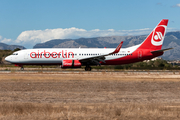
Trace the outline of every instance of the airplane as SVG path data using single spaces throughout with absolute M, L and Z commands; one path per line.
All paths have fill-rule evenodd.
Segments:
M 118 48 L 45 48 L 29 49 L 25 49 L 18 51 L 14 52 L 13 54 L 6 57 L 5 60 L 17 66 L 21 67 L 21 70 L 24 70 L 23 65 L 60 65 L 62 69 L 63 68 L 81 68 L 81 66 L 85 66 L 85 71 L 91 71 L 91 66 L 99 65 L 119 65 L 133 63 L 151 59 L 155 57 L 163 55 L 164 51 L 166 51 L 171 49 L 173 48 L 162 49 L 161 50 L 168 22 L 168 19 L 162 19 L 160 22 L 147 37 L 142 43 L 131 47 L 125 48 L 121 48 L 123 43 L 123 41 L 116 47 Z

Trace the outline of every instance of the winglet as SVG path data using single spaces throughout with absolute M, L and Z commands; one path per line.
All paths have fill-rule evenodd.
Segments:
M 119 52 L 121 47 L 122 47 L 123 41 L 122 41 L 117 47 L 114 52 L 113 52 L 109 54 L 114 54 Z

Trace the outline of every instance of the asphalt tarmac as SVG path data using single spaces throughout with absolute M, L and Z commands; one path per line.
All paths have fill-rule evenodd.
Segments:
M 35 68 L 25 68 L 22 72 L 20 69 L 16 68 L 3 68 L 5 69 L 0 68 L 0 74 L 3 73 L 46 73 L 51 74 L 58 73 L 56 74 L 61 73 L 61 74 L 63 73 L 67 74 L 68 73 L 96 73 L 100 72 L 115 73 L 119 73 L 134 74 L 138 74 L 136 75 L 142 74 L 146 75 L 151 74 L 165 74 L 172 75 L 174 74 L 179 75 L 180 73 L 180 71 L 178 70 L 114 70 L 108 69 L 110 70 L 104 69 L 94 69 L 91 71 L 86 71 L 82 69 L 64 69 L 48 68 L 43 69 Z

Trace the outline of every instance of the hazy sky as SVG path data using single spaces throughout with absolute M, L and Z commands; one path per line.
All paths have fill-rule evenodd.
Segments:
M 0 0 L 0 42 L 11 44 L 23 45 L 27 48 L 31 48 L 37 43 L 41 43 L 53 39 L 65 39 L 69 38 L 74 39 L 82 37 L 114 36 L 134 35 L 138 35 L 147 34 L 159 23 L 161 19 L 169 19 L 168 31 L 180 30 L 180 1 L 178 0 L 124 0 Z

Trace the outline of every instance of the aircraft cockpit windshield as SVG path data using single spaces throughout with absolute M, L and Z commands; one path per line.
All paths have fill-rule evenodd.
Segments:
M 18 53 L 14 53 L 11 55 L 18 55 Z

